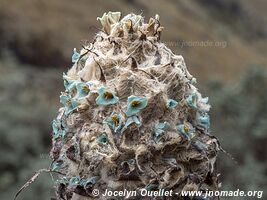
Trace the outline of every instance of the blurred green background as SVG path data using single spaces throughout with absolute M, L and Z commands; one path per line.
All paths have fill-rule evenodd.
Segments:
M 175 53 L 183 55 L 189 70 L 198 80 L 198 86 L 203 95 L 210 96 L 212 121 L 212 133 L 220 139 L 223 146 L 237 160 L 238 165 L 222 153 L 219 157 L 218 163 L 224 190 L 262 190 L 267 193 L 267 37 L 267 0 L 179 0 L 156 0 L 152 1 L 130 0 L 91 1 L 83 0 L 0 0 L 0 136 L 0 199 L 6 200 L 11 199 L 20 186 L 38 169 L 48 167 L 50 162 L 48 154 L 51 144 L 51 130 L 50 123 L 59 108 L 59 93 L 63 90 L 62 73 L 71 67 L 71 58 L 73 47 L 80 48 L 85 41 L 91 40 L 100 25 L 95 18 L 108 11 L 121 11 L 123 15 L 130 12 L 141 13 L 148 19 L 156 14 L 160 15 L 162 25 L 166 28 L 163 32 L 162 39 Z M 18 199 L 31 200 L 46 200 L 53 196 L 53 183 L 49 174 L 44 174 L 21 195 Z M 234 199 L 254 199 L 236 197 Z

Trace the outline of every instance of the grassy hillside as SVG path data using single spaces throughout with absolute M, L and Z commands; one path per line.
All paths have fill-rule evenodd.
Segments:
M 96 17 L 109 10 L 116 11 L 120 11 L 124 14 L 131 12 L 142 13 L 148 18 L 157 13 L 161 16 L 162 23 L 165 28 L 162 39 L 166 43 L 178 54 L 183 54 L 190 70 L 201 80 L 211 76 L 219 77 L 225 80 L 232 80 L 239 76 L 240 72 L 253 65 L 257 64 L 266 66 L 267 61 L 265 56 L 267 52 L 266 41 L 267 36 L 265 11 L 267 7 L 267 2 L 262 0 L 252 1 L 195 0 L 180 1 L 172 0 L 165 1 L 161 0 L 156 0 L 152 3 L 148 1 L 134 0 L 113 0 L 107 1 L 101 0 L 97 1 L 83 0 L 78 0 L 74 1 L 68 0 L 27 0 L 17 1 L 11 5 L 9 0 L 0 0 L 0 20 L 1 26 L 0 31 L 2 52 L 4 48 L 10 49 L 20 61 L 37 66 L 57 68 L 61 66 L 66 68 L 70 66 L 70 57 L 73 47 L 80 47 L 85 40 L 91 41 L 93 35 L 97 31 L 95 27 L 99 27 Z M 209 42 L 207 46 L 203 46 L 202 42 Z M 216 41 L 219 46 L 214 46 Z

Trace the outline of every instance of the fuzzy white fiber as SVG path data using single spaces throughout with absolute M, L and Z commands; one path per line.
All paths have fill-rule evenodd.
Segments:
M 51 151 L 53 169 L 66 175 L 59 177 L 57 188 L 57 199 L 83 200 L 92 199 L 125 199 L 125 197 L 112 197 L 108 198 L 101 195 L 107 189 L 111 191 L 124 189 L 139 191 L 142 187 L 151 190 L 157 190 L 163 188 L 179 194 L 183 190 L 218 190 L 218 175 L 214 166 L 219 148 L 217 139 L 210 134 L 208 113 L 210 108 L 207 98 L 203 98 L 195 86 L 196 80 L 188 71 L 182 56 L 174 54 L 160 39 L 163 28 L 160 23 L 158 14 L 146 22 L 142 15 L 129 14 L 122 18 L 120 12 L 107 12 L 99 19 L 103 30 L 98 32 L 92 42 L 82 47 L 73 58 L 73 65 L 64 76 L 66 90 L 62 94 L 62 99 L 66 96 L 67 100 L 60 109 L 56 121 L 55 134 L 62 134 L 53 137 L 53 147 Z M 128 199 L 184 199 L 177 195 L 172 197 L 133 197 Z M 97 198 L 92 195 L 93 189 L 98 189 L 100 194 Z M 86 93 L 81 97 L 79 85 L 84 84 L 83 88 Z M 129 97 L 136 97 L 135 102 L 131 102 Z M 103 98 L 100 88 L 104 88 L 105 92 Z M 111 102 L 103 105 L 100 101 Z

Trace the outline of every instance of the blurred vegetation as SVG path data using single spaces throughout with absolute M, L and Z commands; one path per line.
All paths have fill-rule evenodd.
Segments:
M 166 43 L 172 48 L 175 53 L 183 55 L 187 64 L 190 68 L 191 73 L 198 75 L 199 80 L 203 81 L 210 76 L 221 76 L 225 80 L 230 80 L 239 77 L 244 68 L 248 67 L 252 64 L 257 64 L 266 67 L 267 63 L 266 57 L 267 51 L 267 19 L 266 14 L 267 4 L 266 0 L 255 0 L 253 1 L 245 0 L 154 0 L 153 2 L 141 0 L 75 0 L 56 0 L 17 0 L 12 3 L 8 0 L 0 0 L 0 55 L 3 50 L 7 48 L 14 53 L 19 61 L 38 67 L 69 67 L 71 63 L 69 57 L 74 47 L 79 48 L 86 40 L 90 41 L 100 25 L 96 18 L 109 10 L 114 11 L 121 11 L 123 15 L 130 12 L 143 13 L 147 20 L 156 14 L 160 15 L 161 24 L 165 27 L 162 36 L 162 41 Z M 214 42 L 225 42 L 226 46 L 217 46 L 185 45 L 181 47 L 181 42 L 197 42 L 203 42 L 207 41 Z
M 56 88 L 54 87 L 62 84 L 59 83 L 60 72 L 55 70 L 43 70 L 41 71 L 29 66 L 19 64 L 15 61 L 5 60 L 0 60 L 0 72 L 1 76 L 0 83 L 1 98 L 0 115 L 0 169 L 1 173 L 0 180 L 0 199 L 10 199 L 18 189 L 33 173 L 39 169 L 44 168 L 49 166 L 50 162 L 48 154 L 49 152 L 51 136 L 51 129 L 50 122 L 52 118 L 56 113 L 58 105 L 58 98 L 55 94 L 55 90 L 60 90 L 60 87 Z M 53 185 L 49 175 L 42 175 L 41 179 L 36 182 L 31 189 L 31 192 L 22 195 L 23 199 L 35 199 L 36 195 L 42 199 L 47 199 L 51 194 Z
M 246 0 L 241 1 L 205 0 L 169 1 L 156 0 L 152 3 L 148 1 L 136 0 L 120 0 L 100 1 L 79 0 L 75 1 L 67 0 L 26 0 L 16 1 L 12 3 L 8 0 L 0 0 L 0 104 L 0 199 L 11 199 L 19 187 L 38 169 L 47 167 L 50 162 L 48 155 L 51 139 L 51 128 L 50 123 L 60 106 L 58 97 L 63 88 L 61 77 L 63 71 L 67 71 L 71 64 L 70 59 L 73 47 L 80 47 L 84 40 L 91 41 L 97 26 L 96 17 L 109 10 L 122 11 L 124 15 L 129 12 L 143 13 L 147 18 L 158 13 L 161 17 L 161 21 L 165 29 L 162 40 L 168 43 L 175 53 L 183 55 L 189 70 L 198 80 L 201 92 L 210 97 L 212 121 L 212 131 L 220 140 L 224 148 L 237 160 L 237 164 L 222 153 L 217 163 L 222 175 L 223 189 L 233 190 L 238 188 L 246 190 L 262 190 L 267 193 L 267 71 L 267 61 L 266 57 L 267 49 L 267 18 L 266 14 L 267 2 L 263 0 L 250 1 Z M 53 184 L 49 174 L 44 174 L 21 195 L 20 199 L 30 200 L 37 198 L 41 200 L 49 199 L 53 194 Z M 179 46 L 179 42 L 186 41 L 207 41 L 226 41 L 228 45 L 224 48 L 218 47 L 189 46 L 183 47 Z
M 211 113 L 212 117 L 212 132 L 219 138 L 223 148 L 231 154 L 235 158 L 235 162 L 222 153 L 218 160 L 218 166 L 223 183 L 223 189 L 234 190 L 238 189 L 247 191 L 252 190 L 263 190 L 266 194 L 267 188 L 267 130 L 267 71 L 263 68 L 255 65 L 253 68 L 247 71 L 242 79 L 234 84 L 225 85 L 217 81 L 212 80 L 206 85 L 205 92 L 210 95 L 213 108 Z

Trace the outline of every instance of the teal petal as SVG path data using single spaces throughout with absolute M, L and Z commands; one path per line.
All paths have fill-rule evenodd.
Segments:
M 178 102 L 172 99 L 168 99 L 166 104 L 167 108 L 175 108 L 178 104 Z
M 207 130 L 210 128 L 210 118 L 208 114 L 206 113 L 197 113 L 196 118 L 196 120 L 198 124 L 199 125 L 203 127 Z
M 178 125 L 177 124 L 178 133 L 182 135 L 182 136 L 188 140 L 189 140 L 194 137 L 194 134 L 195 130 L 191 124 L 187 122 L 187 123 L 182 124 Z
M 98 143 L 104 145 L 108 144 L 108 139 L 107 135 L 103 134 L 102 135 L 98 137 Z
M 66 131 L 61 129 L 61 125 L 60 121 L 56 120 L 53 120 L 52 123 L 53 134 L 53 138 L 56 139 L 60 137 L 64 137 L 66 133 Z
M 159 184 L 155 183 L 148 183 L 150 184 L 146 185 L 146 190 L 150 191 L 154 190 L 158 190 L 159 188 Z
M 131 116 L 137 114 L 139 111 L 147 106 L 147 102 L 148 102 L 147 98 L 143 97 L 139 97 L 131 95 L 132 96 L 128 97 L 127 106 L 126 114 L 127 116 Z
M 53 120 L 52 123 L 53 137 L 54 138 L 56 139 L 60 137 L 61 133 L 60 135 L 60 130 L 59 125 L 60 125 L 57 120 Z
M 99 94 L 96 100 L 96 104 L 99 105 L 105 105 L 103 106 L 107 105 L 116 104 L 119 100 L 119 99 L 115 94 L 113 91 L 106 89 L 108 88 L 102 87 L 98 90 L 98 94 Z
M 198 94 L 194 93 L 190 95 L 186 98 L 187 105 L 192 108 L 197 109 L 197 95 Z
M 78 98 L 76 99 L 81 99 L 85 97 L 89 94 L 90 91 L 89 84 L 88 84 L 84 82 L 78 82 L 76 85 L 77 93 L 76 97 Z
M 206 98 L 202 98 L 201 102 L 205 104 L 208 104 L 209 98 L 210 97 L 204 97 Z
M 76 88 L 77 80 L 73 80 L 69 78 L 71 77 L 69 77 L 65 74 L 63 72 L 63 77 L 64 85 L 65 89 L 70 92 L 74 90 Z
M 66 94 L 62 94 L 60 97 L 60 101 L 66 108 L 69 104 L 68 105 L 69 101 L 70 99 L 71 101 L 71 96 Z
M 138 117 L 139 116 L 132 116 L 128 118 L 125 124 L 126 128 L 127 127 L 132 124 L 134 123 L 135 124 L 138 126 L 142 125 L 141 124 L 141 122 Z
M 122 126 L 122 115 L 120 114 L 118 114 L 114 112 L 112 112 L 112 114 L 108 117 L 104 119 L 103 123 L 104 123 L 108 124 L 116 133 Z
M 197 150 L 201 152 L 207 149 L 207 145 L 199 141 L 196 141 L 193 145 Z
M 72 58 L 72 62 L 74 63 L 80 58 L 80 54 L 77 52 L 76 48 L 74 48 Z
M 170 124 L 169 123 L 165 121 L 165 122 L 157 124 L 155 128 L 157 129 L 168 130 L 166 129 L 170 128 Z
M 162 159 L 164 160 L 163 161 L 168 164 L 174 167 L 177 167 L 177 160 L 175 158 L 167 157 Z
M 71 97 L 70 95 L 66 94 L 62 94 L 60 97 L 60 102 L 64 105 L 65 109 L 65 115 L 67 115 L 74 111 L 75 110 L 76 110 L 79 105 L 79 102 L 76 100 L 72 98 Z
M 158 139 L 159 139 L 164 132 L 169 128 L 170 128 L 170 124 L 169 123 L 165 121 L 165 122 L 157 124 L 155 127 L 155 138 Z
M 63 160 L 58 160 L 54 162 L 53 163 L 51 167 L 51 170 L 54 171 L 58 171 L 63 168 L 64 163 Z
M 58 182 L 63 184 L 66 185 L 70 182 L 69 181 L 67 177 L 66 176 L 62 176 L 64 177 L 60 178 Z
M 80 181 L 80 177 L 76 176 L 74 177 L 73 177 L 69 180 L 69 184 L 72 186 L 76 186 L 79 185 Z
M 138 127 L 142 126 L 141 125 L 141 122 L 139 118 L 139 117 L 134 115 L 134 116 L 129 117 L 126 122 L 124 126 L 121 131 L 122 132 L 123 132 L 130 126 L 134 125 Z
M 62 138 L 64 138 L 67 132 L 65 130 L 61 130 L 61 134 Z
M 130 159 L 126 162 L 130 165 L 134 165 L 135 163 L 135 159 Z
M 96 184 L 98 178 L 99 177 L 95 176 L 93 177 L 92 177 L 88 179 L 83 179 L 80 181 L 81 187 L 82 185 L 85 189 L 91 187 L 95 184 Z

